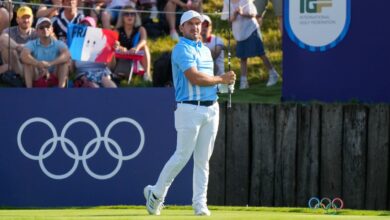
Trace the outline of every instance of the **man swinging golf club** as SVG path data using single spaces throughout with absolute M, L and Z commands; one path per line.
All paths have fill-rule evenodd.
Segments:
M 205 215 L 209 216 L 211 214 L 207 206 L 207 191 L 209 172 L 209 162 L 213 149 L 218 129 L 219 119 L 219 106 L 217 102 L 217 84 L 233 84 L 237 76 L 231 71 L 218 76 L 214 76 L 213 67 L 213 60 L 210 50 L 202 44 L 201 37 L 201 25 L 204 19 L 198 12 L 190 10 L 182 15 L 179 28 L 183 35 L 172 51 L 172 65 L 173 77 L 177 107 L 175 114 L 175 127 L 177 131 L 177 143 L 176 150 L 162 170 L 156 184 L 146 186 L 144 190 L 147 211 L 153 215 L 159 215 L 169 188 L 175 178 L 186 164 L 189 160 L 192 154 L 194 159 L 193 180 L 193 192 L 192 205 L 196 215 Z

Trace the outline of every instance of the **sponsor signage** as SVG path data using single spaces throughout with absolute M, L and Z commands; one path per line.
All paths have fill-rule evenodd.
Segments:
M 389 56 L 387 50 L 390 46 L 390 30 L 387 26 L 388 21 L 387 10 L 390 6 L 390 1 L 377 1 L 371 5 L 364 1 L 339 0 L 284 0 L 284 14 L 283 57 L 283 76 L 282 101 L 313 101 L 336 102 L 365 102 L 369 103 L 390 102 L 390 75 L 388 70 Z
M 145 203 L 143 192 L 144 186 L 155 183 L 163 166 L 175 150 L 176 136 L 173 117 L 175 106 L 173 89 L 158 88 L 149 89 L 102 89 L 94 90 L 72 89 L 67 90 L 55 89 L 1 89 L 0 94 L 2 105 L 0 112 L 0 132 L 1 142 L 0 165 L 0 206 L 27 207 L 82 206 L 109 205 L 140 205 Z M 192 188 L 192 169 L 190 164 L 176 179 L 170 191 L 167 203 L 176 204 L 191 204 Z

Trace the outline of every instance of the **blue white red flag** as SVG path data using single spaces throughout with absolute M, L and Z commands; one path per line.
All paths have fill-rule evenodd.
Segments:
M 71 56 L 73 60 L 84 61 L 98 62 L 102 62 L 106 63 L 110 62 L 114 55 L 114 45 L 118 38 L 118 33 L 114 31 L 98 28 L 90 27 L 82 25 L 72 24 L 68 24 L 67 42 Z

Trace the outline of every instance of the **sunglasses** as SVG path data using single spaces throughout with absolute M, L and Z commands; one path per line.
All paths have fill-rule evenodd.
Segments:
M 47 29 L 51 28 L 51 25 L 41 25 L 43 26 L 39 26 L 38 29 L 41 30 Z
M 207 28 L 211 25 L 207 22 L 203 22 L 202 24 L 202 28 L 203 27 Z
M 124 15 L 122 16 L 128 16 L 135 17 L 136 15 L 136 13 L 132 12 L 126 12 L 122 14 Z

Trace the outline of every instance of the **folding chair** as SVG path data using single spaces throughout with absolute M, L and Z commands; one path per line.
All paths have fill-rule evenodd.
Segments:
M 143 76 L 145 72 L 145 71 L 142 66 L 140 61 L 143 59 L 144 54 L 138 53 L 137 54 L 119 53 L 118 52 L 114 54 L 117 59 L 117 64 L 113 74 L 115 74 L 120 76 L 120 73 L 125 74 L 125 76 L 128 74 L 127 84 L 130 84 L 132 77 L 133 73 Z

